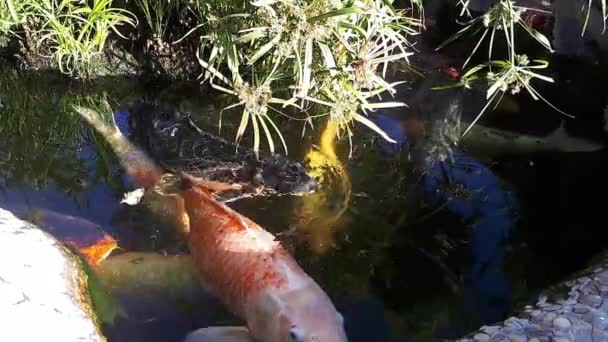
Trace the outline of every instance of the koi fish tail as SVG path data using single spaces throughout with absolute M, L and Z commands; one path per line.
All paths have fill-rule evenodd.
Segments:
M 74 106 L 74 110 L 80 115 L 99 133 L 103 136 L 119 159 L 122 165 L 130 175 L 134 177 L 137 185 L 147 188 L 153 186 L 160 178 L 163 173 L 162 169 L 150 158 L 141 150 L 136 147 L 121 133 L 116 124 L 113 113 L 107 113 L 108 120 L 104 120 L 104 114 L 90 108 L 81 106 Z

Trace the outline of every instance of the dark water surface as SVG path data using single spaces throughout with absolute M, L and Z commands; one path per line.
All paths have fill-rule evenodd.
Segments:
M 608 188 L 608 152 L 578 153 L 547 153 L 506 157 L 479 156 L 515 197 L 520 206 L 511 212 L 515 223 L 506 248 L 488 248 L 489 258 L 505 259 L 505 265 L 488 263 L 481 266 L 482 279 L 473 278 L 477 255 L 470 246 L 493 246 L 495 234 L 487 234 L 488 230 L 471 228 L 472 224 L 463 218 L 436 207 L 421 208 L 422 196 L 411 189 L 416 182 L 409 171 L 412 167 L 405 156 L 385 157 L 377 147 L 377 138 L 358 134 L 353 159 L 347 160 L 348 146 L 342 142 L 337 150 L 351 178 L 352 196 L 345 214 L 331 228 L 335 230 L 332 246 L 321 254 L 309 248 L 307 237 L 294 229 L 296 212 L 304 199 L 298 197 L 256 198 L 239 201 L 229 204 L 281 238 L 305 269 L 330 295 L 344 314 L 350 341 L 430 341 L 445 337 L 456 337 L 481 325 L 505 318 L 542 289 L 581 267 L 590 256 L 604 249 L 608 240 L 605 199 Z M 71 104 L 106 96 L 116 111 L 123 110 L 133 101 L 151 89 L 152 85 L 123 79 L 107 79 L 85 86 L 69 83 L 54 75 L 34 74 L 20 75 L 11 70 L 3 70 L 0 76 L 0 190 L 0 206 L 7 208 L 42 208 L 87 219 L 103 226 L 125 250 L 168 252 L 180 251 L 181 245 L 155 216 L 120 203 L 123 193 L 133 189 L 110 150 L 91 133 L 69 109 Z M 194 289 L 176 300 L 168 294 L 154 297 L 122 296 L 121 300 L 130 315 L 106 329 L 111 341 L 180 341 L 190 330 L 211 325 L 239 324 L 216 300 Z M 184 109 L 192 111 L 202 127 L 217 133 L 217 114 L 211 101 L 191 87 L 153 85 L 163 91 L 156 93 Z M 310 145 L 316 142 L 318 131 L 302 140 L 300 123 L 279 121 L 290 148 L 289 157 L 302 160 Z M 232 140 L 239 119 L 238 112 L 224 114 L 222 135 Z M 328 196 L 327 205 L 341 205 Z M 475 227 L 497 227 L 490 223 Z

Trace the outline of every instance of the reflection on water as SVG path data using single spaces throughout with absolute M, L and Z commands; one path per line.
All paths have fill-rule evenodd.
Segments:
M 378 144 L 378 138 L 361 133 L 357 135 L 352 159 L 347 159 L 348 145 L 334 139 L 331 125 L 322 130 L 319 141 L 314 137 L 301 138 L 301 125 L 286 121 L 281 123 L 293 159 L 307 160 L 314 176 L 333 186 L 327 190 L 306 197 L 252 198 L 229 204 L 280 237 L 308 273 L 333 297 L 345 318 L 350 341 L 405 341 L 429 341 L 439 337 L 457 335 L 480 323 L 498 319 L 532 293 L 563 273 L 559 266 L 536 256 L 551 249 L 542 243 L 544 236 L 561 248 L 569 247 L 559 219 L 552 217 L 548 228 L 533 209 L 541 201 L 546 209 L 558 200 L 566 203 L 567 193 L 555 191 L 555 199 L 531 191 L 531 184 L 545 178 L 544 192 L 556 188 L 555 169 L 572 158 L 568 171 L 576 170 L 575 165 L 590 165 L 592 157 L 578 161 L 573 153 L 545 159 L 542 169 L 531 171 L 528 158 L 512 158 L 502 162 L 498 173 L 463 152 L 455 151 L 448 162 L 424 163 L 390 146 Z M 6 70 L 0 73 L 1 118 L 0 151 L 0 205 L 47 209 L 83 218 L 100 225 L 128 250 L 182 253 L 185 247 L 170 229 L 170 211 L 152 198 L 135 207 L 119 204 L 124 192 L 134 189 L 106 145 L 93 139 L 66 106 L 70 103 L 107 98 L 117 111 L 126 107 L 149 86 L 132 81 L 112 79 L 91 85 L 68 84 L 52 75 L 21 75 Z M 119 294 L 130 315 L 108 330 L 112 341 L 179 341 L 190 330 L 208 325 L 239 324 L 217 302 L 197 290 L 178 299 L 165 293 L 152 298 L 139 298 L 130 294 Z M 182 109 L 190 109 L 200 125 L 211 132 L 217 132 L 217 112 L 213 102 L 196 95 L 197 87 L 165 91 L 163 96 Z M 511 241 L 511 252 L 506 254 L 501 247 L 510 239 L 515 223 L 510 208 L 515 206 L 514 197 L 502 187 L 506 177 L 516 185 L 524 216 L 520 229 L 532 233 Z M 589 226 L 597 211 L 569 212 L 560 207 L 572 227 L 577 220 Z M 231 140 L 239 117 L 226 112 L 221 135 Z M 404 124 L 388 122 L 387 130 L 393 138 L 404 135 Z M 526 282 L 531 273 L 548 269 L 555 276 L 550 280 L 536 275 L 533 286 Z M 598 200 L 578 193 L 579 206 Z M 585 247 L 591 234 L 578 237 L 577 245 Z M 517 241 L 533 242 L 536 249 L 527 248 Z M 602 184 L 593 189 L 599 193 L 608 189 L 608 185 Z M 572 178 L 568 188 L 572 190 L 579 181 Z M 552 215 L 550 208 L 541 213 L 546 217 Z M 399 145 L 409 150 L 406 138 Z M 428 171 L 422 174 L 415 172 L 422 167 Z M 601 240 L 592 244 L 597 250 Z
M 456 338 L 470 329 L 501 320 L 510 312 L 511 304 L 509 281 L 503 272 L 504 260 L 503 248 L 516 224 L 513 212 L 518 206 L 513 194 L 504 189 L 502 183 L 487 166 L 449 146 L 442 147 L 447 151 L 440 153 L 436 153 L 442 146 L 430 148 L 409 145 L 407 131 L 399 120 L 379 114 L 376 120 L 379 126 L 393 133 L 393 138 L 399 142 L 402 149 L 396 149 L 390 146 L 383 146 L 383 153 L 391 155 L 413 149 L 424 149 L 414 153 L 421 172 L 418 183 L 415 188 L 423 202 L 430 212 L 424 218 L 424 225 L 430 227 L 435 224 L 431 217 L 442 211 L 446 211 L 452 218 L 453 223 L 459 222 L 468 230 L 468 252 L 470 263 L 462 274 L 463 316 L 467 325 L 464 330 L 459 330 L 451 337 Z M 452 276 L 451 285 L 457 289 L 459 281 Z M 453 225 L 449 229 L 454 230 L 458 225 Z

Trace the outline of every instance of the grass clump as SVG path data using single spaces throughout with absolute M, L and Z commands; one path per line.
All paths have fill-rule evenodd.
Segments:
M 136 25 L 136 19 L 131 13 L 124 9 L 112 7 L 113 0 L 94 0 L 89 2 L 76 0 L 39 0 L 30 2 L 31 13 L 42 25 L 34 31 L 34 38 L 39 50 L 46 52 L 45 56 L 55 61 L 61 72 L 74 76 L 81 75 L 87 75 L 91 73 L 94 59 L 102 53 L 109 35 L 113 33 L 124 38 L 117 28 L 122 24 Z
M 11 9 L 8 4 L 12 5 L 11 0 L 2 0 L 0 3 L 0 34 L 5 35 L 9 33 L 11 28 L 14 24 L 13 18 L 11 14 Z
M 113 0 L 93 0 L 89 1 L 73 0 L 0 0 L 0 35 L 12 34 L 18 37 L 17 32 L 23 30 L 32 44 L 33 54 L 39 54 L 54 62 L 60 71 L 71 76 L 86 76 L 91 73 L 94 59 L 102 53 L 108 38 L 113 33 L 124 38 L 118 29 L 122 24 L 136 26 L 137 20 L 131 13 L 125 9 L 113 7 Z
M 158 41 L 162 40 L 165 35 L 167 29 L 172 15 L 174 12 L 178 11 L 180 4 L 180 0 L 135 0 L 141 10 L 152 33 L 154 39 Z

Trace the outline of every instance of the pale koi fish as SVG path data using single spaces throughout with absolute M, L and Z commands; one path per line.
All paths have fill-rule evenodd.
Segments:
M 176 175 L 158 173 L 160 169 L 142 151 L 138 151 L 120 132 L 103 121 L 95 111 L 77 106 L 77 111 L 106 138 L 128 171 L 142 187 L 154 186 L 160 194 L 175 195 L 182 199 L 189 226 L 188 243 L 195 267 L 203 280 L 203 286 L 218 296 L 231 311 L 246 322 L 247 327 L 214 327 L 197 330 L 188 337 L 187 341 L 215 341 L 222 342 L 235 341 L 294 342 L 346 342 L 347 338 L 344 330 L 342 317 L 336 309 L 331 300 L 315 281 L 309 277 L 293 258 L 271 234 L 255 223 L 214 198 L 206 182 L 186 174 Z

